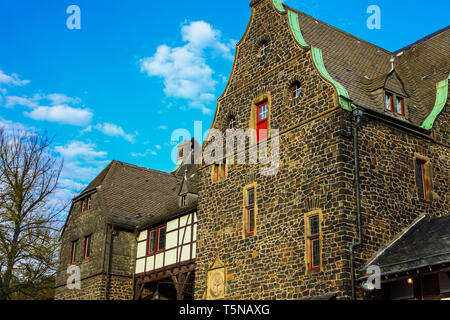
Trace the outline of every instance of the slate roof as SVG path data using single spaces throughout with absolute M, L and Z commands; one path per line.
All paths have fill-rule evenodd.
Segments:
M 133 229 L 137 227 L 138 229 L 164 221 L 172 217 L 196 208 L 196 203 L 188 207 L 184 208 L 179 208 L 179 190 L 183 177 L 174 173 L 169 173 L 145 168 L 117 161 L 112 161 L 86 188 L 84 192 L 93 188 L 101 186 L 99 190 L 102 198 L 103 206 L 108 222 L 121 226 Z M 195 169 L 190 168 L 191 172 Z
M 379 266 L 383 275 L 387 275 L 434 265 L 442 263 L 450 262 L 450 216 L 446 216 L 430 219 L 427 215 L 407 230 L 408 231 L 400 237 L 392 242 L 372 261 L 366 266 L 375 265 Z
M 308 45 L 316 46 L 322 50 L 325 67 L 331 76 L 346 88 L 353 103 L 360 106 L 384 113 L 384 104 L 374 98 L 371 88 L 378 86 L 369 82 L 382 83 L 392 70 L 391 58 L 395 56 L 394 69 L 400 79 L 408 96 L 408 105 L 411 105 L 408 121 L 417 126 L 421 125 L 433 108 L 436 100 L 436 84 L 440 81 L 447 79 L 450 69 L 450 56 L 448 52 L 450 41 L 450 31 L 448 26 L 402 49 L 398 52 L 391 52 L 367 42 L 343 31 L 318 20 L 306 14 L 284 5 L 285 8 L 298 14 L 299 25 L 303 36 Z M 400 52 L 404 52 L 400 56 L 396 56 Z

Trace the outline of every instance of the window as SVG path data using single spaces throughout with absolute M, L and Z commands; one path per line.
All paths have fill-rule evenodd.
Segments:
M 404 115 L 404 98 L 393 94 L 391 93 L 386 92 L 385 97 L 385 110 L 402 116 Z M 394 103 L 395 100 L 395 105 Z
M 83 212 L 90 209 L 91 207 L 91 196 L 87 196 L 82 199 L 81 206 L 81 212 Z
M 228 125 L 228 129 L 235 129 L 235 124 L 236 120 L 234 116 L 232 116 L 229 118 Z
M 389 93 L 386 93 L 385 98 L 385 106 L 386 110 L 392 112 L 393 110 L 393 95 Z
M 257 142 L 267 138 L 268 118 L 268 103 L 267 101 L 257 105 Z
M 151 230 L 150 232 L 149 230 L 148 245 L 148 255 L 151 255 L 156 253 L 157 243 L 157 235 L 158 231 L 156 230 Z
M 166 227 L 164 226 L 165 227 L 160 227 L 158 230 L 158 252 L 161 252 L 165 250 L 166 231 Z
M 263 57 L 267 55 L 268 51 L 268 43 L 266 41 L 262 41 L 260 44 L 259 49 L 259 57 Z
M 293 86 L 292 85 L 291 99 L 294 100 L 298 98 L 300 96 L 302 88 L 299 82 L 295 82 Z
M 255 203 L 255 190 L 256 189 L 252 188 L 247 191 L 247 235 L 253 235 L 255 230 L 255 209 L 254 211 Z
M 322 213 L 320 209 L 318 209 L 311 212 L 305 214 L 304 218 L 305 224 L 304 240 L 305 246 L 305 253 L 306 273 L 316 272 L 321 269 L 322 264 L 321 253 L 321 243 L 322 239 L 321 230 Z
M 85 237 L 85 245 L 84 256 L 84 260 L 88 260 L 90 258 L 91 254 L 91 235 Z
M 77 240 L 72 242 L 72 249 L 71 260 L 71 264 L 76 264 L 77 260 L 78 251 L 78 247 L 79 241 Z
M 159 253 L 165 250 L 166 234 L 166 226 L 160 226 L 160 227 L 153 229 L 149 231 L 148 242 L 148 255 L 152 255 L 158 253 Z
M 426 161 L 422 159 L 416 158 L 416 162 L 415 166 L 416 170 L 416 182 L 418 195 L 420 199 L 424 200 L 428 200 L 426 182 Z
M 184 196 L 181 196 L 181 207 L 186 207 L 186 195 L 182 195 Z
M 400 97 L 396 97 L 395 113 L 399 115 L 403 115 L 404 113 L 404 99 Z
M 320 216 L 316 215 L 309 218 L 309 225 L 310 229 L 309 233 L 310 247 L 310 264 L 311 270 L 317 269 L 320 268 L 320 255 L 319 224 L 319 217 Z

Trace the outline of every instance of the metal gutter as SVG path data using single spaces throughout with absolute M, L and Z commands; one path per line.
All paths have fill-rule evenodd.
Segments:
M 351 282 L 352 293 L 351 294 L 353 300 L 355 300 L 355 283 L 354 260 L 354 251 L 355 247 L 360 246 L 362 243 L 361 218 L 361 212 L 360 191 L 359 168 L 358 138 L 358 126 L 360 122 L 361 117 L 364 113 L 356 107 L 354 107 L 353 113 L 355 120 L 353 128 L 354 142 L 354 155 L 355 177 L 355 191 L 356 199 L 357 217 L 358 239 L 353 243 L 349 246 L 350 256 Z

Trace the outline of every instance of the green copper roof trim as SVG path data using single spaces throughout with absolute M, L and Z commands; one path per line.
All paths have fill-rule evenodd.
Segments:
M 437 117 L 442 111 L 447 102 L 448 94 L 448 84 L 450 77 L 450 73 L 447 78 L 437 83 L 436 86 L 437 90 L 436 95 L 436 101 L 434 107 L 431 112 L 422 124 L 421 127 L 427 130 L 431 130 Z
M 281 1 L 282 0 L 272 0 L 273 4 L 277 10 L 281 12 L 285 12 L 284 6 L 283 5 Z
M 183 162 L 181 161 L 183 160 L 179 160 L 176 165 L 176 167 L 171 171 L 173 172 L 177 171 L 181 166 Z
M 322 54 L 322 50 L 311 45 L 311 50 L 314 63 L 316 67 L 323 77 L 333 84 L 336 89 L 338 93 L 339 99 L 339 103 L 343 109 L 348 111 L 352 111 L 350 104 L 349 94 L 345 88 L 341 84 L 331 77 L 325 67 Z
M 294 36 L 294 37 L 299 44 L 304 47 L 309 47 L 309 45 L 308 45 L 303 37 L 300 27 L 299 23 L 298 14 L 289 10 L 288 13 L 288 17 L 290 28 Z

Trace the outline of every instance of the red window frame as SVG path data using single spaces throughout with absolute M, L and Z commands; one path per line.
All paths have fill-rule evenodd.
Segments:
M 150 256 L 160 253 L 165 251 L 165 243 L 163 249 L 159 250 L 160 232 L 161 229 L 166 229 L 166 225 L 163 225 L 156 228 L 151 229 L 148 231 L 147 248 L 147 255 Z M 150 252 L 150 242 L 151 240 L 150 235 L 152 232 L 156 232 L 156 242 L 155 251 Z M 166 236 L 166 232 L 164 236 L 165 238 Z
M 181 196 L 181 206 L 184 207 L 186 206 L 186 195 L 182 195 L 184 196 Z
M 89 210 L 91 207 L 91 196 L 86 196 L 88 197 L 84 197 L 81 202 L 81 212 L 83 212 Z
M 247 236 L 253 235 L 255 231 L 255 223 L 256 225 L 255 216 L 255 200 L 256 202 L 255 195 L 255 188 L 252 187 L 246 191 L 247 193 L 247 227 L 246 225 Z M 249 196 L 251 191 L 253 191 L 253 200 L 250 204 L 250 196 Z M 251 220 L 250 217 L 252 211 L 253 219 L 253 224 L 251 224 Z M 252 226 L 254 230 L 250 230 L 250 226 Z
M 257 114 L 256 112 L 257 121 L 256 125 L 257 133 L 257 142 L 258 142 L 267 138 L 268 122 L 269 114 L 268 101 L 265 101 L 257 105 L 257 110 L 256 108 Z M 267 106 L 267 117 L 261 120 L 259 119 L 260 109 L 261 108 L 265 106 Z M 260 135 L 260 130 L 264 130 L 265 129 L 266 131 L 266 133 L 264 137 L 262 138 Z M 264 125 L 265 127 L 264 129 L 263 127 Z
M 389 109 L 387 105 L 384 106 L 386 107 L 384 108 L 390 112 L 393 112 L 393 94 L 389 93 L 385 93 L 385 103 L 386 105 L 386 97 L 389 97 Z
M 400 100 L 400 113 L 399 113 L 395 111 L 395 113 L 398 115 L 402 115 L 400 116 L 404 115 L 404 99 L 400 97 L 396 97 L 396 101 L 397 99 L 399 102 Z M 397 101 L 396 102 L 396 106 L 397 105 Z
M 71 264 L 75 264 L 77 263 L 76 258 L 76 256 L 78 252 L 78 242 L 79 242 L 77 239 L 76 241 L 72 241 L 72 249 L 71 260 Z
M 320 252 L 319 255 L 319 265 L 316 266 L 312 263 L 314 263 L 314 256 L 315 258 L 313 247 L 313 242 L 316 241 L 318 242 L 319 248 L 319 252 L 320 250 L 320 242 L 319 237 L 315 237 L 310 239 L 310 254 L 311 252 L 310 259 L 310 266 L 311 270 L 315 270 L 320 269 Z
M 250 228 L 251 224 L 249 223 L 251 222 L 250 217 L 250 212 L 253 211 L 253 223 L 255 222 L 254 209 L 254 207 L 252 207 L 247 209 L 247 236 L 253 235 L 254 233 L 254 226 L 253 224 L 253 229 L 251 232 Z
M 83 260 L 89 260 L 91 252 L 91 235 L 85 237 L 85 243 L 84 256 Z M 87 251 L 88 245 L 89 243 L 89 255 L 87 255 Z

